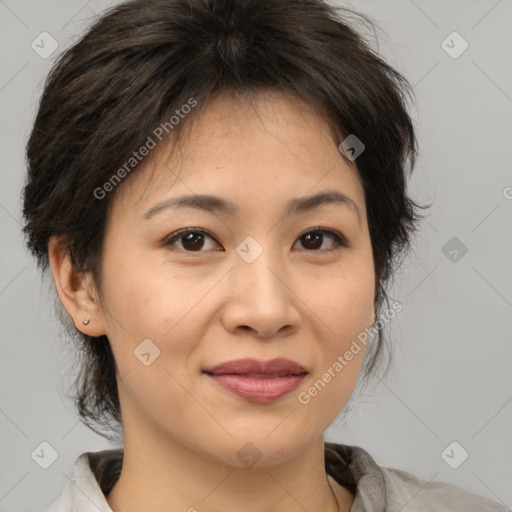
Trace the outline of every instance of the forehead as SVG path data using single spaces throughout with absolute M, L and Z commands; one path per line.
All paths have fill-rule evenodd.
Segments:
M 155 202 L 167 197 L 189 194 L 210 194 L 224 197 L 232 202 L 263 207 L 278 203 L 289 203 L 288 198 L 311 194 L 320 189 L 336 189 L 351 197 L 364 211 L 364 193 L 356 166 L 341 156 L 329 125 L 311 105 L 295 95 L 274 91 L 265 91 L 250 97 L 243 97 L 223 94 L 209 101 L 198 113 L 182 126 L 178 138 L 163 139 L 117 191 L 111 208 L 121 215 L 129 209 L 133 215 L 140 216 Z

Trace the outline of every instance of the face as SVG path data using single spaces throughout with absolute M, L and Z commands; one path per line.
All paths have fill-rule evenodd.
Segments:
M 178 154 L 170 145 L 157 147 L 150 159 L 116 190 L 109 216 L 102 263 L 104 309 L 99 313 L 103 328 L 111 343 L 119 372 L 118 379 L 125 434 L 166 439 L 225 463 L 241 465 L 235 453 L 251 441 L 263 454 L 260 467 L 289 459 L 319 438 L 347 403 L 356 383 L 364 357 L 364 346 L 339 370 L 340 361 L 361 332 L 372 324 L 375 286 L 372 252 L 363 191 L 356 169 L 344 160 L 324 123 L 307 104 L 293 97 L 274 92 L 257 95 L 253 104 L 226 96 L 213 100 L 197 120 L 187 125 L 187 143 Z M 295 388 L 280 398 L 264 401 L 230 392 L 203 370 L 243 357 L 265 361 L 282 357 L 300 364 L 307 372 Z M 336 193 L 343 199 L 306 204 L 305 199 L 323 192 Z M 195 197 L 196 205 L 172 206 L 164 203 L 183 195 Z M 217 196 L 217 202 L 199 203 L 201 195 Z M 232 206 L 218 208 L 222 201 Z

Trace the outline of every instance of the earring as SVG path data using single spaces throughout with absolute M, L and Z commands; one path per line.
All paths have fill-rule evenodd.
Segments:
M 88 325 L 90 321 L 88 318 L 87 320 L 83 320 L 83 324 L 86 325 Z

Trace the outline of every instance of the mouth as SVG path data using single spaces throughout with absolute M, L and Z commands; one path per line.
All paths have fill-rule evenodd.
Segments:
M 214 375 L 244 375 L 257 378 L 260 377 L 267 378 L 284 377 L 290 375 L 300 375 L 308 373 L 306 369 L 297 362 L 284 358 L 278 358 L 267 361 L 261 361 L 249 358 L 234 360 L 219 364 L 213 367 L 204 369 L 203 372 Z
M 288 395 L 299 386 L 308 373 L 306 369 L 298 363 L 284 358 L 279 358 L 267 362 L 250 359 L 241 359 L 221 364 L 202 371 L 222 388 L 239 397 L 251 402 L 267 403 L 275 401 Z

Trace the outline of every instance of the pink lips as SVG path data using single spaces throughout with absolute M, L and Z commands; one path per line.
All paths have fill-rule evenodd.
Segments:
M 283 397 L 296 389 L 307 374 L 306 370 L 298 363 L 284 358 L 279 358 L 268 361 L 260 361 L 253 359 L 240 359 L 227 362 L 203 371 L 225 389 L 247 400 L 257 402 L 271 402 Z

